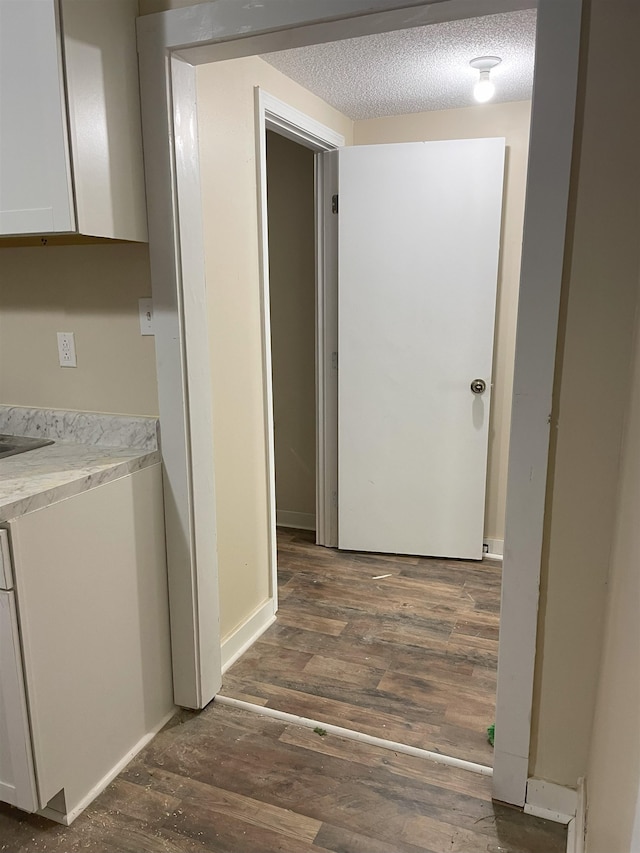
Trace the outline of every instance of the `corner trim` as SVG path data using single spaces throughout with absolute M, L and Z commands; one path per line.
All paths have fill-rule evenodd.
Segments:
M 276 607 L 274 598 L 270 598 L 257 608 L 245 621 L 223 640 L 221 649 L 222 663 L 222 673 L 224 674 L 240 657 L 267 629 L 276 620 Z
M 524 813 L 566 825 L 576 818 L 578 802 L 578 791 L 540 779 L 530 778 L 527 782 L 526 800 L 524 806 Z
M 367 744 L 372 746 L 431 761 L 445 766 L 458 768 L 467 771 L 490 777 L 493 772 L 491 766 L 483 765 L 421 748 L 384 739 L 322 721 L 299 716 L 268 707 L 247 702 L 222 695 L 217 695 L 214 701 L 219 704 L 237 708 L 242 710 L 310 729 L 322 728 L 329 734 Z
M 586 781 L 583 777 L 578 780 L 577 795 L 577 801 L 576 816 L 568 824 L 566 853 L 584 853 L 586 846 L 586 824 L 587 802 Z

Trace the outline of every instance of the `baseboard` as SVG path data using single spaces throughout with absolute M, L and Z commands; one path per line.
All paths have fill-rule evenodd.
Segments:
M 586 788 L 585 779 L 578 779 L 576 816 L 568 824 L 566 853 L 584 853 L 586 845 Z
M 68 826 L 93 802 L 133 759 L 158 733 L 174 716 L 178 709 L 174 707 L 153 729 L 142 737 L 131 750 L 126 753 L 90 791 L 80 802 L 66 813 L 59 812 L 55 809 L 46 807 L 37 811 L 38 814 L 58 823 Z
M 504 545 L 504 540 L 500 539 L 495 539 L 487 538 L 483 540 L 483 559 L 490 559 L 502 561 L 503 559 Z
M 569 824 L 576 816 L 578 804 L 578 794 L 576 790 L 538 779 L 530 778 L 527 783 L 526 801 L 524 807 L 525 813 L 563 824 Z
M 0 781 L 0 802 L 9 804 L 15 806 L 16 804 L 16 791 L 15 787 L 4 782 Z
M 283 527 L 301 529 L 315 531 L 316 527 L 316 518 L 314 514 L 282 510 L 277 510 L 276 515 L 276 521 L 277 525 Z
M 269 599 L 260 606 L 231 634 L 221 644 L 222 668 L 223 675 L 229 668 L 268 628 L 275 621 L 274 604 L 273 599 Z

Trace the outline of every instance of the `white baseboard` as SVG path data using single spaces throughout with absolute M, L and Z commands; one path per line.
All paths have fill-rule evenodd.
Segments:
M 490 559 L 502 561 L 503 559 L 504 545 L 504 540 L 500 539 L 493 539 L 487 538 L 483 540 L 483 559 Z
M 277 510 L 276 515 L 276 522 L 278 526 L 315 531 L 316 527 L 316 518 L 314 514 L 282 510 Z
M 576 816 L 578 801 L 578 794 L 576 790 L 538 779 L 530 778 L 527 783 L 526 801 L 524 807 L 525 813 L 563 824 L 569 824 Z
M 153 729 L 142 737 L 131 750 L 126 753 L 90 791 L 87 795 L 80 800 L 78 804 L 65 813 L 60 812 L 55 809 L 46 807 L 37 811 L 38 814 L 58 823 L 69 826 L 118 775 L 133 759 L 159 732 L 173 717 L 178 710 L 175 706 Z
M 568 824 L 566 853 L 584 853 L 586 844 L 586 788 L 585 779 L 578 779 L 576 816 Z
M 276 619 L 273 599 L 269 599 L 261 605 L 231 634 L 223 640 L 221 647 L 222 665 L 223 675 L 229 668 L 267 629 Z

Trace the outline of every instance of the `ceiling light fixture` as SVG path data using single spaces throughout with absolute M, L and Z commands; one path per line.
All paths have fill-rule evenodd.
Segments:
M 480 103 L 485 103 L 489 101 L 495 93 L 495 85 L 490 79 L 490 70 L 501 63 L 501 58 L 494 56 L 483 56 L 470 61 L 470 66 L 479 71 L 479 78 L 474 87 L 474 98 Z

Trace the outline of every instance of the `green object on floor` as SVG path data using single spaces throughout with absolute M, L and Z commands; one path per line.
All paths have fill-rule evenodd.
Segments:
M 314 733 L 315 733 L 322 737 L 326 736 L 328 732 L 324 729 L 320 727 L 316 727 L 313 729 Z
M 487 732 L 487 737 L 489 742 L 492 747 L 494 746 L 495 732 L 495 723 L 488 727 Z

